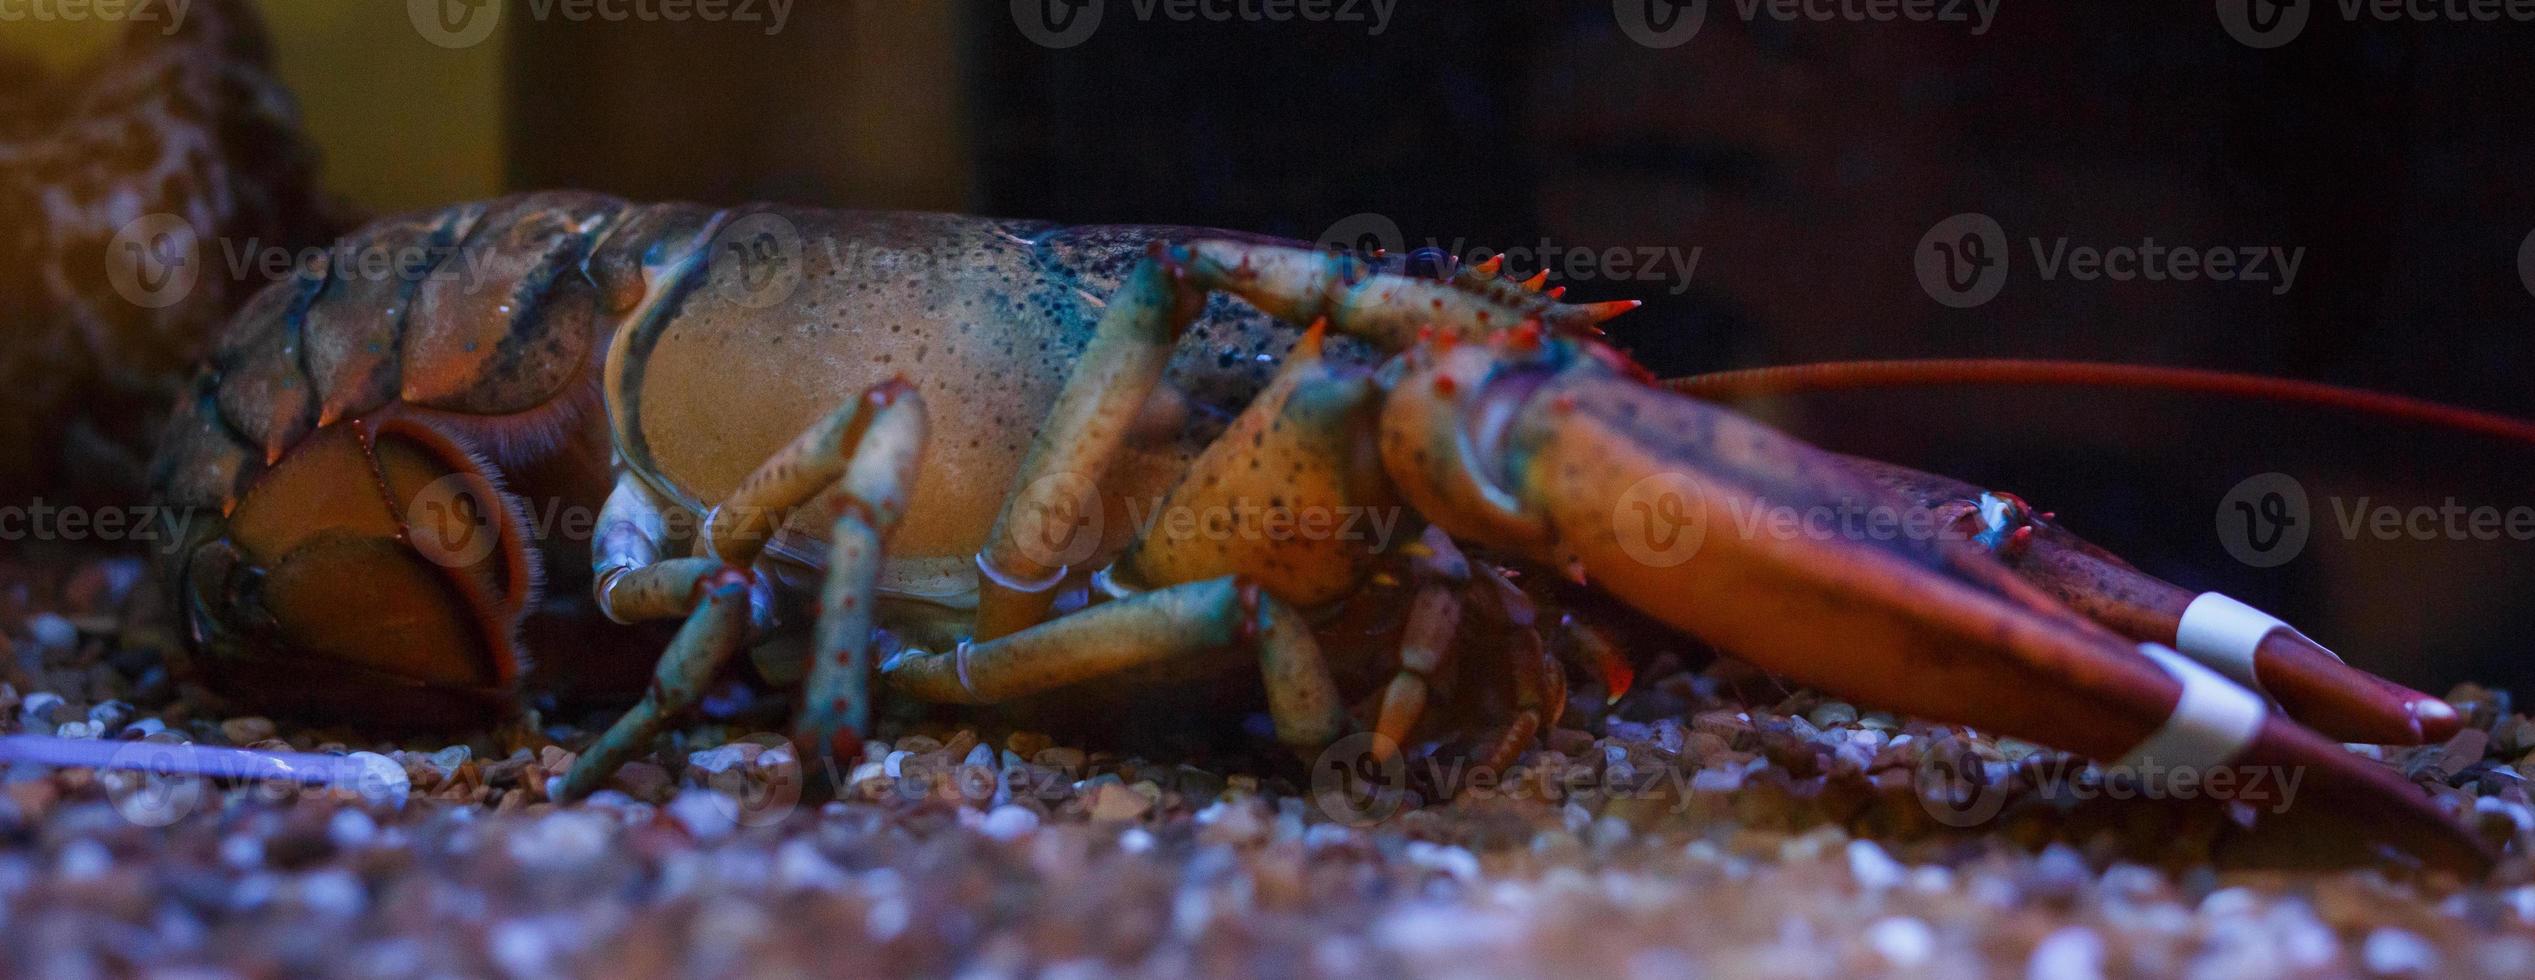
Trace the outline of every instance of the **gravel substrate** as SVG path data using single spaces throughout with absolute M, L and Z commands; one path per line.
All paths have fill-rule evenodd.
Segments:
M 2071 799 L 2032 785 L 2065 760 L 2033 747 L 1881 715 L 1803 693 L 1747 704 L 1748 674 L 1653 670 L 1637 694 L 1608 710 L 1577 711 L 1514 771 L 1482 782 L 1442 759 L 1411 759 L 1395 791 L 1365 795 L 1294 766 L 1235 773 L 1062 746 L 1031 732 L 953 727 L 895 734 L 848 774 L 842 800 L 800 803 L 790 748 L 702 725 L 586 803 L 557 807 L 544 794 L 582 733 L 523 725 L 453 745 L 351 744 L 256 717 L 194 718 L 164 676 L 165 615 L 133 599 L 142 565 L 114 558 L 50 572 L 9 565 L 0 615 L 16 654 L 0 697 L 0 732 L 381 755 L 403 769 L 404 787 L 304 788 L 272 782 L 168 780 L 21 765 L 7 772 L 0 821 L 0 973 L 27 976 L 373 976 L 1047 974 L 1818 976 L 1992 973 L 2052 977 L 2535 974 L 2535 835 L 2519 769 L 2535 763 L 2535 727 L 2498 693 L 2462 687 L 2449 698 L 2477 724 L 2449 745 L 2379 752 L 2507 850 L 2502 867 L 2479 883 L 2322 853 L 2291 829 L 2219 802 Z M 1969 749 L 1993 787 L 1967 802 L 1923 774 Z

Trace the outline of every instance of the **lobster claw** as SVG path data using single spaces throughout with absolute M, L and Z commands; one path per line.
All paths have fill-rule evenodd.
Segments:
M 2391 770 L 2268 710 L 2262 700 L 2188 661 L 2154 652 L 2079 615 L 1965 537 L 1876 519 L 1914 510 L 1910 500 L 1861 476 L 1847 461 L 1733 413 L 1644 384 L 1609 349 L 1564 339 L 1414 349 L 1392 366 L 1381 441 L 1386 469 L 1415 508 L 1451 533 L 1570 570 L 1657 619 L 1776 674 L 1849 700 L 2054 746 L 2092 758 L 2156 769 L 2284 766 L 2303 774 L 2305 792 L 2330 803 L 2311 810 L 2348 824 L 2353 833 L 2452 869 L 2478 873 L 2494 860 L 2486 846 L 2437 810 L 2420 790 Z
M 2417 744 L 2446 741 L 2464 727 L 2462 717 L 2442 700 L 2349 666 L 2329 649 L 2269 615 L 2217 592 L 2195 593 L 2148 574 L 2032 510 L 2017 498 L 1891 464 L 1851 457 L 1844 462 L 1870 480 L 1931 511 L 1944 510 L 1971 524 L 1970 537 L 2018 574 L 2093 621 L 2135 640 L 2168 645 L 2278 702 L 2286 714 L 2336 740 L 2377 744 Z
M 321 429 L 292 448 L 219 521 L 207 521 L 176 568 L 176 590 L 194 645 L 180 669 L 185 677 L 233 701 L 267 710 L 393 727 L 440 727 L 481 721 L 510 709 L 524 662 L 514 634 L 535 587 L 535 569 L 513 509 L 484 463 L 437 429 L 410 419 L 352 420 Z

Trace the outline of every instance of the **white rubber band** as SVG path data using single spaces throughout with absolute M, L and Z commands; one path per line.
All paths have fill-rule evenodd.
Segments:
M 2178 625 L 2175 648 L 2195 660 L 2259 692 L 2263 690 L 2257 677 L 2255 655 L 2261 641 L 2275 631 L 2285 631 L 2311 644 L 2315 642 L 2276 617 L 2220 593 L 2206 591 L 2195 598 L 2184 612 Z M 2320 644 L 2313 644 L 2339 661 L 2339 656 Z
M 2119 761 L 2122 767 L 2137 768 L 2150 764 L 2165 768 L 2189 767 L 2207 769 L 2226 765 L 2252 744 L 2268 712 L 2264 699 L 2213 671 L 2159 644 L 2140 644 L 2139 651 L 2152 659 L 2182 686 L 2180 696 L 2166 722 Z

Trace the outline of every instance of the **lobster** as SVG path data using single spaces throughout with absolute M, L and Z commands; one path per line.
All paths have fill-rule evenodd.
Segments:
M 1856 702 L 2060 747 L 2095 759 L 2302 767 L 2308 788 L 2372 839 L 2446 868 L 2483 869 L 2493 855 L 2394 771 L 2335 743 L 2442 740 L 2462 725 L 2445 703 L 2348 667 L 2298 631 L 2221 596 L 2196 596 L 2131 568 L 2010 495 L 1817 449 L 1711 402 L 1668 390 L 1603 340 L 1596 326 L 1634 303 L 1568 304 L 1542 281 L 1420 256 L 1360 256 L 1223 231 L 1155 226 L 1067 226 L 940 215 L 633 203 L 585 193 L 537 193 L 388 219 L 353 234 L 335 256 L 424 248 L 443 257 L 430 275 L 389 275 L 343 260 L 267 288 L 240 314 L 176 411 L 152 478 L 165 501 L 203 514 L 165 568 L 191 640 L 183 671 L 216 695 L 283 712 L 401 725 L 477 724 L 516 710 L 534 622 L 576 592 L 613 623 L 678 623 L 638 702 L 579 755 L 553 792 L 585 795 L 642 750 L 743 650 L 798 679 L 794 739 L 804 752 L 851 765 L 879 696 L 950 705 L 1002 704 L 1099 687 L 1256 670 L 1277 738 L 1307 756 L 1364 726 L 1386 756 L 1427 730 L 1456 657 L 1487 648 L 1513 714 L 1499 741 L 1517 749 L 1555 721 L 1565 679 L 1542 620 L 1495 559 L 1579 583 L 1764 670 Z M 1407 513 L 1416 527 L 1389 540 L 1347 534 L 1193 533 L 1163 515 L 1243 513 Z M 1779 535 L 1739 531 L 1738 515 L 1771 506 L 1882 510 L 1928 533 Z M 1391 630 L 1366 631 L 1345 611 L 1378 580 L 1409 601 Z M 560 533 L 539 521 L 541 500 L 592 509 L 594 522 Z M 1356 713 L 1337 677 L 1377 679 Z

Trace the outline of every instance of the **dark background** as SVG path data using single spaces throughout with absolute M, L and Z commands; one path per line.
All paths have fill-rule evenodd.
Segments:
M 2517 24 L 2348 23 L 2326 2 L 2291 43 L 2258 51 L 2231 38 L 2209 3 L 2004 3 L 1986 34 L 1959 23 L 1744 22 L 1731 0 L 1715 0 L 1692 41 L 1661 51 L 1631 41 L 1608 2 L 1452 3 L 1400 0 L 1379 36 L 1367 24 L 1139 21 L 1132 0 L 1110 0 L 1092 38 L 1062 51 L 1034 43 L 1001 0 L 962 6 L 804 0 L 776 37 L 727 25 L 540 23 L 523 16 L 504 29 L 510 185 L 579 186 L 650 198 L 952 209 L 1063 220 L 1188 222 L 1314 239 L 1341 217 L 1377 211 L 1418 242 L 1701 248 L 1689 289 L 1674 281 L 1571 280 L 1572 298 L 1645 298 L 1615 333 L 1659 374 L 1849 358 L 1964 356 L 2066 357 L 2220 368 L 2373 387 L 2535 418 L 2535 298 L 2516 270 L 2519 243 L 2535 228 L 2535 102 L 2524 69 L 2535 29 Z M 2464 678 L 2527 684 L 2535 542 L 2347 540 L 2332 511 L 2353 504 L 2535 506 L 2535 448 L 2310 409 L 2144 393 L 2043 389 L 1855 392 L 1751 406 L 1813 441 L 2020 492 L 2096 541 L 2181 584 L 2224 590 L 2283 615 L 2356 662 L 2436 692 Z M 2065 236 L 2080 244 L 2256 245 L 2306 249 L 2293 290 L 2274 296 L 2268 283 L 2042 281 L 2024 242 Z M 2011 240 L 2011 278 L 1996 300 L 1962 311 L 1933 302 L 1913 275 L 1913 249 L 1934 222 L 1965 210 L 1995 217 Z M 2270 470 L 2292 474 L 2313 500 L 2314 538 L 2295 561 L 2259 570 L 2231 560 L 2214 530 L 2223 496 L 2242 479 Z

